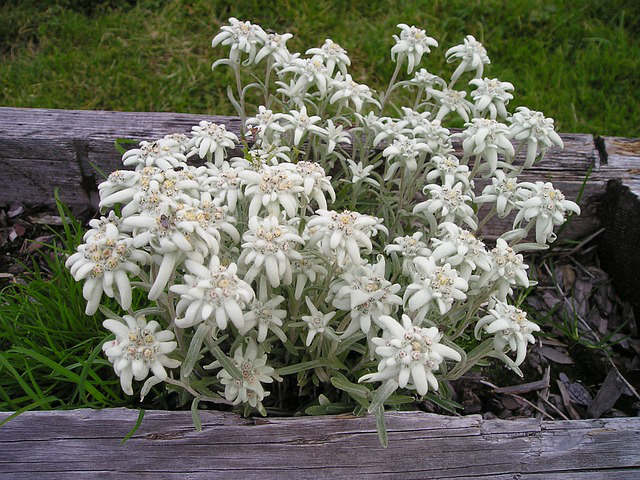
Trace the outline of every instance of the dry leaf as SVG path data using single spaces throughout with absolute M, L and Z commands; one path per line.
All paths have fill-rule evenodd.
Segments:
M 570 398 L 573 403 L 587 407 L 592 403 L 593 399 L 589 391 L 581 384 L 577 382 L 573 382 L 568 378 L 566 374 L 562 373 L 558 376 L 564 385 L 565 385 L 570 396 Z
M 547 359 L 555 363 L 562 364 L 573 364 L 574 362 L 572 358 L 567 354 L 563 353 L 557 349 L 552 347 L 547 346 L 543 346 L 537 349 L 540 354 Z

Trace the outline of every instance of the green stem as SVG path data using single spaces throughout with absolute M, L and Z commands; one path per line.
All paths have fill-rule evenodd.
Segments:
M 398 55 L 396 66 L 388 87 L 382 100 L 380 112 L 382 113 L 383 111 L 389 96 L 394 87 L 397 78 L 406 57 L 406 54 L 402 53 Z
M 273 61 L 271 57 L 269 57 L 267 65 L 267 69 L 264 82 L 265 94 L 264 100 L 265 104 L 265 108 L 269 109 L 270 103 L 270 96 L 271 98 L 269 87 L 271 70 L 272 72 Z
M 242 90 L 242 85 L 240 75 L 240 64 L 239 62 L 235 64 L 233 69 L 235 74 L 236 84 L 237 91 L 241 108 L 240 114 L 241 118 L 241 139 L 244 140 L 245 138 L 245 133 L 246 113 L 244 97 Z

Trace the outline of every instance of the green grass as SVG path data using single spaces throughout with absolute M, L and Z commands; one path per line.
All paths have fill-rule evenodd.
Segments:
M 11 0 L 0 7 L 0 105 L 5 106 L 233 114 L 224 92 L 231 79 L 225 68 L 212 73 L 209 65 L 225 51 L 210 49 L 210 40 L 230 15 L 260 23 L 264 28 L 295 33 L 290 48 L 303 51 L 331 37 L 347 49 L 354 63 L 354 77 L 379 89 L 385 86 L 394 68 L 388 53 L 398 22 L 423 26 L 441 45 L 422 64 L 437 74 L 452 70 L 444 62 L 444 51 L 470 33 L 485 43 L 493 62 L 487 74 L 516 84 L 515 105 L 526 105 L 555 118 L 560 131 L 636 136 L 640 133 L 640 25 L 640 1 L 563 0 L 543 1 L 522 0 L 388 1 L 239 1 L 232 4 L 218 0 L 175 1 L 101 2 L 97 8 L 88 0 L 43 1 L 39 0 Z
M 89 317 L 84 314 L 85 302 L 82 296 L 82 284 L 74 280 L 64 266 L 65 254 L 73 251 L 82 238 L 83 226 L 62 206 L 67 220 L 62 231 L 57 234 L 56 243 L 67 245 L 65 249 L 55 246 L 41 250 L 43 257 L 28 266 L 29 274 L 19 282 L 5 287 L 0 292 L 0 410 L 21 412 L 33 409 L 62 409 L 82 407 L 98 408 L 137 405 L 137 398 L 126 396 L 121 390 L 119 380 L 101 350 L 103 342 L 111 337 L 101 325 L 103 318 L 100 314 Z M 148 396 L 156 408 L 166 407 L 163 391 L 159 390 Z

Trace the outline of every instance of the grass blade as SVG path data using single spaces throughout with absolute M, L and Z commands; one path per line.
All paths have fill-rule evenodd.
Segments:
M 140 426 L 144 417 L 145 413 L 145 409 L 139 409 L 139 411 L 137 419 L 135 424 L 133 427 L 122 440 L 121 439 L 120 445 L 122 445 L 133 436 Z

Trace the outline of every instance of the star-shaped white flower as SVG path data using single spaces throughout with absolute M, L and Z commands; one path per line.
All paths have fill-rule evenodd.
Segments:
M 239 329 L 244 326 L 243 311 L 253 298 L 254 293 L 251 287 L 237 275 L 237 266 L 234 262 L 226 266 L 220 264 L 220 259 L 214 255 L 210 259 L 208 268 L 199 262 L 192 260 L 185 260 L 185 266 L 188 273 L 184 275 L 184 284 L 178 284 L 170 287 L 171 291 L 180 295 L 180 299 L 176 307 L 176 326 L 184 328 L 199 324 L 201 322 L 210 322 L 222 330 L 226 329 L 229 320 Z
M 307 324 L 308 331 L 305 344 L 308 348 L 312 344 L 313 340 L 317 334 L 323 335 L 326 332 L 331 334 L 332 339 L 340 340 L 335 334 L 329 325 L 330 322 L 337 312 L 330 312 L 325 314 L 318 310 L 309 297 L 305 297 L 305 302 L 309 310 L 310 315 L 304 315 L 300 318 Z
M 79 246 L 76 252 L 68 258 L 65 264 L 76 281 L 85 280 L 83 291 L 83 296 L 87 302 L 85 313 L 92 316 L 97 310 L 103 293 L 112 298 L 115 298 L 125 311 L 131 307 L 132 291 L 129 275 L 136 276 L 140 275 L 140 266 L 149 263 L 151 258 L 147 252 L 134 248 L 134 241 L 129 235 L 120 233 L 115 222 L 105 222 L 100 229 L 89 231 L 85 236 L 86 243 Z
M 527 144 L 527 153 L 524 168 L 530 168 L 536 160 L 540 160 L 549 148 L 555 145 L 560 148 L 564 147 L 562 139 L 555 131 L 554 120 L 550 118 L 546 118 L 542 112 L 536 111 L 532 111 L 525 107 L 518 107 L 515 113 L 511 119 L 510 132 L 513 139 Z
M 201 158 L 207 158 L 210 163 L 213 158 L 216 167 L 221 167 L 226 154 L 226 149 L 233 149 L 239 141 L 235 134 L 227 131 L 225 125 L 221 124 L 220 125 L 203 120 L 196 126 L 192 127 L 192 137 L 188 144 L 189 152 L 186 157 L 197 155 Z
M 248 54 L 248 58 L 244 63 L 248 65 L 255 61 L 258 46 L 263 43 L 263 39 L 267 36 L 259 25 L 251 24 L 249 21 L 243 22 L 231 17 L 229 20 L 230 25 L 221 26 L 221 31 L 212 41 L 212 48 L 220 44 L 231 47 L 229 58 L 232 62 L 239 62 L 242 53 Z
M 514 220 L 514 228 L 520 227 L 523 222 L 530 222 L 530 225 L 535 225 L 536 242 L 540 244 L 551 243 L 557 238 L 553 231 L 554 227 L 565 223 L 568 211 L 580 215 L 580 209 L 577 204 L 566 199 L 560 190 L 555 189 L 550 182 L 525 182 L 520 184 L 523 199 L 515 203 L 520 209 Z
M 252 328 L 257 327 L 258 332 L 257 341 L 261 343 L 265 341 L 269 330 L 273 332 L 283 343 L 287 341 L 287 336 L 281 327 L 284 325 L 284 321 L 288 314 L 287 310 L 276 308 L 285 300 L 283 296 L 279 295 L 267 300 L 266 293 L 263 290 L 259 299 L 255 299 L 248 310 L 244 315 L 244 326 L 238 330 L 240 335 L 246 335 Z
M 480 319 L 476 325 L 475 330 L 475 335 L 478 340 L 481 338 L 481 331 L 494 335 L 494 349 L 499 358 L 504 359 L 509 351 L 517 353 L 514 363 L 516 367 L 522 364 L 525 358 L 527 351 L 527 343 L 535 344 L 535 339 L 531 333 L 540 331 L 540 327 L 536 324 L 528 320 L 525 312 L 520 309 L 501 301 L 497 301 L 492 309 L 489 310 L 489 314 Z
M 150 371 L 162 382 L 168 377 L 165 368 L 177 368 L 181 363 L 166 356 L 176 349 L 177 344 L 174 340 L 174 333 L 168 330 L 156 331 L 161 327 L 155 320 L 147 323 L 144 315 L 131 316 L 126 314 L 123 318 L 124 322 L 112 319 L 108 319 L 103 322 L 103 326 L 115 334 L 115 339 L 104 344 L 102 348 L 109 360 L 114 366 L 115 373 L 120 377 L 121 387 L 127 395 L 133 395 L 132 380 L 142 381 L 147 377 Z
M 464 301 L 467 297 L 465 293 L 468 289 L 468 282 L 449 264 L 438 265 L 432 255 L 431 257 L 415 257 L 414 262 L 416 270 L 412 283 L 405 289 L 404 302 L 408 311 L 415 312 L 415 319 L 417 323 L 422 322 L 434 304 L 437 308 L 440 315 L 446 314 L 452 307 L 455 301 Z
M 235 405 L 242 403 L 248 404 L 252 407 L 258 409 L 263 415 L 267 415 L 261 401 L 271 393 L 264 390 L 263 383 L 273 383 L 274 379 L 278 381 L 282 381 L 273 368 L 267 365 L 267 356 L 251 337 L 246 348 L 241 344 L 235 351 L 232 360 L 242 375 L 242 381 L 234 378 L 223 368 L 217 375 L 221 382 L 225 387 L 224 397 Z M 204 368 L 215 368 L 220 367 L 218 361 Z
M 359 379 L 359 382 L 391 381 L 395 387 L 415 389 L 419 395 L 426 395 L 430 387 L 434 391 L 438 391 L 438 382 L 434 373 L 438 371 L 442 363 L 447 359 L 453 360 L 458 362 L 462 360 L 461 355 L 454 349 L 442 343 L 443 334 L 435 327 L 423 328 L 413 325 L 411 319 L 406 315 L 402 315 L 402 324 L 389 316 L 383 316 L 378 320 L 384 329 L 383 336 L 372 339 L 376 354 L 380 357 L 378 372 L 365 375 Z
M 328 75 L 332 76 L 336 65 L 342 74 L 347 74 L 347 69 L 346 67 L 351 65 L 351 61 L 348 56 L 346 51 L 339 45 L 330 39 L 326 39 L 324 44 L 319 48 L 312 48 L 306 51 L 306 55 L 313 55 L 315 59 L 316 57 L 321 58 L 326 66 Z
M 467 35 L 462 44 L 453 47 L 446 51 L 447 62 L 451 63 L 460 59 L 461 62 L 452 75 L 452 82 L 455 82 L 465 71 L 476 71 L 476 78 L 482 77 L 484 65 L 491 63 L 486 51 L 482 44 L 476 40 L 473 36 Z
M 396 56 L 401 55 L 405 55 L 408 61 L 407 68 L 407 73 L 411 73 L 420 62 L 424 54 L 431 52 L 430 47 L 437 47 L 438 43 L 434 38 L 427 36 L 426 31 L 413 26 L 409 26 L 406 24 L 402 23 L 397 25 L 401 30 L 400 36 L 393 35 L 396 43 L 391 50 L 392 61 L 396 61 Z

